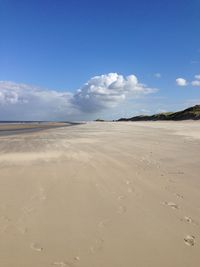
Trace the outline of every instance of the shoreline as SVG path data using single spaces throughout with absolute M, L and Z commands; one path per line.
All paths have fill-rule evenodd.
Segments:
M 41 122 L 35 123 L 36 122 L 30 123 L 31 122 L 24 123 L 18 122 L 16 123 L 13 122 L 9 123 L 0 123 L 0 136 L 13 135 L 17 134 L 30 133 L 56 128 L 73 126 L 81 124 L 79 123 L 74 123 L 66 122 L 68 123 L 52 122 L 45 122 L 39 123 Z

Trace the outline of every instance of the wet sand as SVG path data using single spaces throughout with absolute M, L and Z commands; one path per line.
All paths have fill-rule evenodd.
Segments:
M 4 135 L 11 135 L 16 134 L 27 133 L 44 130 L 54 128 L 71 126 L 76 124 L 77 123 L 63 122 L 33 122 L 31 123 L 0 123 L 0 136 Z
M 186 121 L 188 122 L 129 122 L 113 123 L 95 122 L 69 127 L 62 127 L 29 133 L 6 135 L 0 136 L 0 267 L 48 267 L 52 266 L 65 267 L 72 266 L 89 267 L 177 267 L 200 266 L 200 122 Z

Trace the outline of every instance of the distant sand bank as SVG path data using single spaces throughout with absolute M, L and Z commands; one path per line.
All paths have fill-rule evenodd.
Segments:
M 188 122 L 115 122 L 111 123 L 95 122 L 70 127 L 45 126 L 45 131 L 37 131 L 20 134 L 0 135 L 0 267 L 49 267 L 53 266 L 64 267 L 177 267 L 200 266 L 200 130 L 200 122 Z M 2 132 L 19 129 L 19 126 L 5 125 Z M 26 127 L 32 128 L 32 124 L 20 126 L 22 130 Z
M 55 122 L 33 122 L 31 123 L 0 123 L 0 135 L 14 134 L 18 134 L 27 132 L 31 132 L 48 129 L 60 127 L 64 127 L 74 125 L 73 123 Z

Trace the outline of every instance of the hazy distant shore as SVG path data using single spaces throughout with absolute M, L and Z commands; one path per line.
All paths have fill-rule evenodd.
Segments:
M 79 123 L 67 122 L 0 122 L 0 136 L 5 135 L 10 135 L 24 133 L 29 133 L 43 130 L 52 129 L 50 128 L 66 127 L 76 125 L 80 124 Z

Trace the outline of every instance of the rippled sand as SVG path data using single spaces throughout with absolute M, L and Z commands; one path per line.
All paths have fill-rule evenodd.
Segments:
M 66 267 L 70 266 L 91 267 L 173 267 L 200 266 L 200 131 L 200 122 L 153 122 L 89 123 L 71 127 L 55 128 L 38 132 L 7 135 L 0 136 L 0 267 L 46 267 L 51 266 Z

